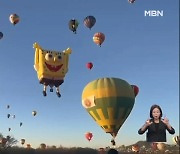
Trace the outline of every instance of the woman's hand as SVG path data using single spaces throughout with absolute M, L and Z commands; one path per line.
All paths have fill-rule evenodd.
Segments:
M 146 126 L 146 127 L 151 125 L 153 122 L 151 121 L 150 120 L 151 119 L 146 120 L 145 124 Z
M 164 123 L 164 124 L 169 125 L 169 120 L 165 117 L 166 118 L 160 120 Z

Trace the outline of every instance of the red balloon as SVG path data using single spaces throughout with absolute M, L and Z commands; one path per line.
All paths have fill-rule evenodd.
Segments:
M 91 62 L 90 62 L 86 64 L 86 66 L 88 69 L 92 69 L 93 65 Z
M 135 97 L 136 97 L 139 92 L 139 88 L 135 85 L 131 85 L 134 91 Z
M 91 132 L 87 132 L 85 135 L 86 139 L 89 141 L 92 139 L 93 135 Z

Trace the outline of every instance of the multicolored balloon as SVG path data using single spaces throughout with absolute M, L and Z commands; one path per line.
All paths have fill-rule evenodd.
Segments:
M 14 25 L 16 25 L 20 20 L 19 16 L 16 14 L 11 14 L 9 17 L 10 22 Z
M 38 111 L 32 111 L 32 115 L 35 116 L 36 116 L 37 112 Z
M 93 135 L 91 132 L 87 132 L 85 135 L 86 139 L 89 141 L 92 139 Z
M 77 28 L 79 24 L 79 22 L 75 19 L 71 19 L 69 22 L 69 29 L 72 31 L 74 31 L 72 32 L 76 34 Z
M 95 24 L 96 22 L 96 18 L 93 16 L 87 16 L 84 20 L 84 24 L 87 28 L 91 29 Z
M 82 95 L 82 104 L 83 106 L 89 114 L 103 130 L 107 133 L 109 133 L 115 138 L 119 130 L 120 129 L 132 110 L 135 102 L 135 97 L 134 92 L 130 84 L 124 80 L 117 78 L 101 78 L 99 79 L 98 79 L 88 83 L 83 90 Z
M 175 144 L 180 145 L 180 137 L 178 136 L 174 136 L 172 139 Z
M 98 32 L 94 34 L 93 39 L 94 43 L 100 46 L 100 48 L 105 39 L 105 35 L 101 32 Z

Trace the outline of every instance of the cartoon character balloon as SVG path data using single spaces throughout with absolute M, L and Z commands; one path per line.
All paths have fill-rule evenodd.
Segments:
M 92 62 L 88 62 L 86 65 L 87 68 L 91 70 L 93 66 L 93 63 Z
M 75 35 L 79 24 L 79 22 L 75 19 L 71 19 L 69 22 L 69 28 L 72 32 L 73 30 L 73 32 Z
M 100 48 L 105 39 L 105 35 L 103 33 L 99 32 L 98 32 L 94 34 L 93 39 L 94 43 L 100 46 Z
M 86 139 L 89 141 L 92 139 L 93 135 L 91 132 L 87 132 L 85 135 Z
M 95 17 L 93 16 L 87 16 L 84 20 L 84 25 L 90 29 L 95 25 L 96 21 Z
M 115 138 L 119 130 L 120 129 L 132 110 L 135 102 L 135 97 L 133 89 L 130 84 L 126 81 L 118 78 L 102 78 L 98 79 L 88 83 L 84 88 L 82 94 L 82 104 L 83 106 L 96 122 L 106 133 L 109 133 Z
M 11 14 L 9 17 L 10 22 L 14 25 L 16 25 L 20 20 L 19 16 L 16 14 Z
M 69 55 L 71 54 L 72 50 L 69 48 L 61 52 L 50 50 L 46 50 L 41 48 L 38 43 L 34 43 L 35 52 L 34 69 L 36 70 L 37 74 L 40 84 L 42 84 L 44 85 L 43 94 L 45 96 L 47 95 L 46 90 L 47 86 L 50 86 L 50 92 L 53 92 L 53 88 L 55 85 L 56 89 L 56 93 L 59 98 L 61 96 L 59 86 L 64 82 L 64 78 L 68 70 Z

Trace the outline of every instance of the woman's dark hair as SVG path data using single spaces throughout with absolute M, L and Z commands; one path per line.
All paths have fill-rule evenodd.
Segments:
M 162 110 L 160 106 L 155 104 L 151 106 L 150 111 L 150 116 L 153 120 L 153 116 L 152 113 L 155 108 L 158 108 L 160 112 L 160 117 L 159 118 L 163 117 L 162 116 Z

